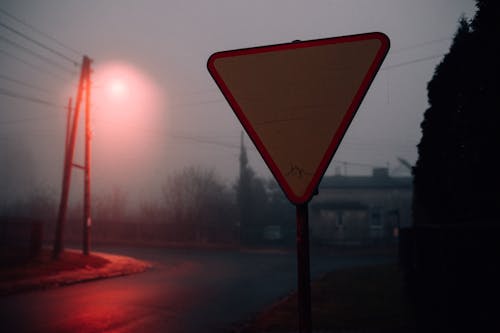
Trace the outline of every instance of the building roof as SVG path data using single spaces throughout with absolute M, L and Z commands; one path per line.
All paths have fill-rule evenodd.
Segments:
M 387 170 L 382 169 L 374 169 L 372 176 L 345 176 L 341 175 L 327 176 L 323 177 L 319 187 L 320 189 L 330 189 L 328 188 L 337 189 L 411 189 L 412 187 L 413 177 L 393 177 L 388 174 Z

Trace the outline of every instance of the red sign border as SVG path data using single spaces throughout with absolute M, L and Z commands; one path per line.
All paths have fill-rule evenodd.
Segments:
M 384 33 L 378 32 L 360 34 L 304 41 L 247 48 L 217 52 L 211 55 L 207 62 L 207 69 L 219 88 L 269 168 L 287 197 L 293 204 L 303 204 L 309 201 L 313 196 L 341 141 L 344 136 L 372 82 L 390 48 L 390 40 Z M 381 42 L 381 46 L 354 97 L 332 140 L 329 145 L 327 150 L 314 173 L 310 183 L 302 196 L 297 196 L 290 187 L 284 176 L 265 147 L 246 116 L 243 111 L 217 71 L 214 64 L 217 59 L 230 57 L 303 48 L 313 47 L 332 44 L 347 43 L 366 40 L 377 39 Z

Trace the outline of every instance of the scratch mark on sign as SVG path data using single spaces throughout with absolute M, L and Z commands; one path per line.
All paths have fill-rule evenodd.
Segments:
M 302 178 L 307 175 L 311 175 L 312 173 L 306 171 L 306 170 L 299 166 L 292 163 L 289 170 L 286 174 L 286 176 L 294 176 L 292 177 Z

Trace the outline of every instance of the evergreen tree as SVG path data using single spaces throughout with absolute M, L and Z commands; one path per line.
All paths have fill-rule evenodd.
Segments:
M 429 108 L 425 112 L 422 124 L 422 139 L 418 146 L 419 157 L 414 170 L 414 216 L 416 224 L 435 224 L 468 222 L 476 220 L 489 221 L 496 216 L 496 208 L 500 206 L 500 175 L 496 170 L 495 146 L 500 142 L 500 104 L 497 95 L 499 91 L 498 77 L 500 73 L 495 45 L 497 43 L 500 23 L 499 3 L 489 0 L 479 0 L 477 4 L 478 11 L 471 23 L 464 18 L 461 19 L 449 52 L 437 67 L 428 87 Z
M 240 172 L 236 187 L 237 202 L 240 215 L 240 237 L 243 242 L 253 242 L 260 237 L 260 234 L 264 220 L 265 207 L 267 204 L 267 197 L 263 181 L 260 178 L 256 177 L 254 172 L 248 164 L 248 158 L 246 148 L 244 144 L 244 137 L 242 132 L 241 136 L 240 157 L 239 155 L 240 168 Z

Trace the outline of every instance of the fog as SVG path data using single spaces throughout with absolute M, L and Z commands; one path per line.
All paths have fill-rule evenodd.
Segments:
M 84 1 L 47 0 L 42 2 L 20 1 L 1 1 L 0 18 L 0 96 L 2 110 L 0 117 L 0 195 L 4 201 L 33 192 L 33 188 L 43 188 L 58 197 L 61 185 L 66 118 L 65 108 L 69 97 L 75 98 L 81 58 L 84 54 L 93 59 L 92 88 L 92 185 L 95 196 L 104 195 L 118 187 L 127 192 L 133 203 L 136 198 L 157 198 L 168 175 L 191 166 L 200 166 L 214 171 L 223 183 L 232 187 L 238 174 L 241 126 L 206 71 L 206 60 L 215 51 L 377 31 L 385 32 L 391 40 L 391 49 L 335 156 L 327 174 L 367 175 L 375 167 L 388 167 L 392 175 L 410 175 L 398 161 L 398 156 L 413 164 L 417 158 L 416 146 L 420 138 L 420 122 L 427 106 L 426 87 L 436 65 L 447 51 L 461 15 L 473 17 L 474 1 L 441 0 L 437 1 L 317 1 L 313 3 L 302 1 L 245 2 L 241 1 Z M 259 155 L 247 138 L 250 165 L 260 177 L 272 177 Z M 73 201 L 81 199 L 83 173 L 74 169 L 71 193 Z M 75 163 L 83 163 L 83 140 L 80 134 L 75 154 Z M 76 64 L 22 37 L 20 33 L 74 60 Z M 82 121 L 78 133 L 84 133 Z

